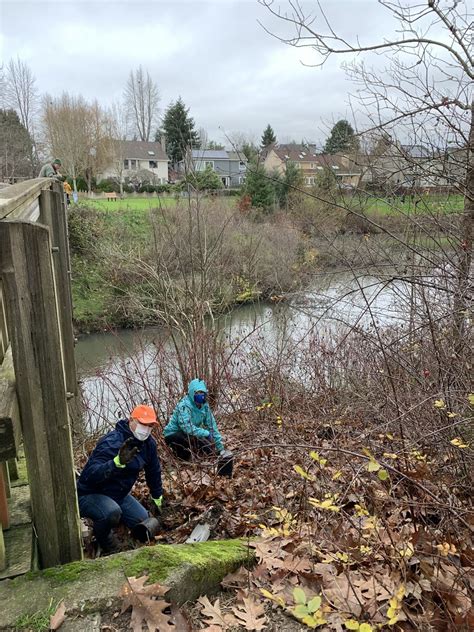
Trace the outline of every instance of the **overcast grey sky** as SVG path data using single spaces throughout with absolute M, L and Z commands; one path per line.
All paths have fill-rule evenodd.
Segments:
M 84 1 L 80 0 L 42 1 L 0 0 L 0 57 L 4 61 L 17 56 L 29 64 L 35 74 L 40 91 L 56 95 L 65 90 L 98 100 L 106 106 L 120 97 L 129 72 L 142 63 L 160 88 L 162 110 L 180 95 L 190 110 L 198 128 L 203 126 L 213 140 L 225 141 L 224 134 L 239 131 L 254 134 L 258 140 L 267 123 L 271 124 L 280 140 L 298 140 L 323 141 L 331 124 L 340 118 L 351 118 L 347 94 L 354 89 L 341 68 L 341 59 L 330 60 L 322 69 L 305 67 L 300 61 L 311 61 L 310 52 L 286 46 L 266 33 L 259 24 L 260 19 L 270 30 L 289 35 L 290 30 L 276 20 L 255 0 L 174 1 L 120 2 L 109 0 Z M 348 36 L 358 34 L 367 40 L 377 39 L 388 28 L 387 17 L 375 0 L 326 0 L 326 5 L 342 32 Z

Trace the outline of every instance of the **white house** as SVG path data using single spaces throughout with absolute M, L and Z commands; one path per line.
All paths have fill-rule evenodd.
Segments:
M 111 159 L 110 163 L 98 176 L 98 181 L 109 178 L 123 181 L 137 177 L 143 179 L 147 179 L 153 184 L 166 184 L 168 181 L 168 167 L 169 159 L 161 144 L 157 142 L 133 141 L 125 140 L 123 141 L 116 141 L 115 148 L 115 154 Z

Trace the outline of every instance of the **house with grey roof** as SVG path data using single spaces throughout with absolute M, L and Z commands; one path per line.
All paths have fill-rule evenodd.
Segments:
M 244 155 L 240 155 L 236 152 L 224 150 L 191 149 L 188 158 L 178 163 L 178 170 L 183 176 L 188 170 L 192 170 L 196 172 L 203 171 L 207 168 L 211 168 L 221 179 L 224 187 L 229 188 L 239 187 L 244 183 L 247 164 L 247 160 Z
M 292 144 L 276 144 L 269 147 L 265 153 L 264 168 L 269 173 L 285 174 L 287 163 L 292 163 L 300 169 L 304 179 L 304 184 L 309 187 L 316 183 L 318 175 L 325 170 L 330 170 L 341 187 L 358 187 L 361 177 L 361 170 L 349 156 L 342 154 L 324 154 L 318 153 L 315 146 L 311 145 Z
M 122 182 L 135 179 L 146 181 L 156 185 L 168 183 L 168 169 L 169 159 L 162 145 L 158 142 L 153 142 L 122 140 L 117 140 L 112 143 L 110 162 L 97 177 L 98 181 L 109 178 Z

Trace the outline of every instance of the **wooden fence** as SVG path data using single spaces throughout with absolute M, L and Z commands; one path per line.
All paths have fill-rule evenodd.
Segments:
M 0 566 L 6 562 L 1 556 L 2 530 L 9 529 L 8 492 L 9 473 L 14 467 L 21 439 L 23 443 L 31 495 L 32 522 L 37 539 L 40 566 L 48 567 L 82 558 L 82 553 L 68 406 L 68 400 L 77 394 L 70 278 L 70 265 L 67 228 L 67 216 L 62 185 L 49 179 L 35 179 L 0 189 Z

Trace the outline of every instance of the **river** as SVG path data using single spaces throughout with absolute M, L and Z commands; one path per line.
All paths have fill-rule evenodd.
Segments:
M 316 279 L 309 290 L 296 294 L 282 303 L 258 303 L 237 307 L 217 320 L 218 326 L 223 334 L 234 341 L 245 339 L 245 345 L 256 335 L 268 351 L 287 339 L 296 341 L 303 338 L 313 327 L 320 331 L 355 325 L 369 327 L 400 321 L 405 310 L 403 305 L 407 298 L 407 288 L 403 283 L 385 285 L 382 281 L 370 276 L 356 278 L 346 273 L 325 273 Z M 160 377 L 155 370 L 156 350 L 156 340 L 163 341 L 165 334 L 164 330 L 157 327 L 148 327 L 141 330 L 121 330 L 111 333 L 99 333 L 82 336 L 76 344 L 76 361 L 83 391 L 88 404 L 88 426 L 97 426 L 101 421 L 122 414 L 131 395 L 146 398 L 142 375 L 146 374 L 151 388 L 156 388 Z

